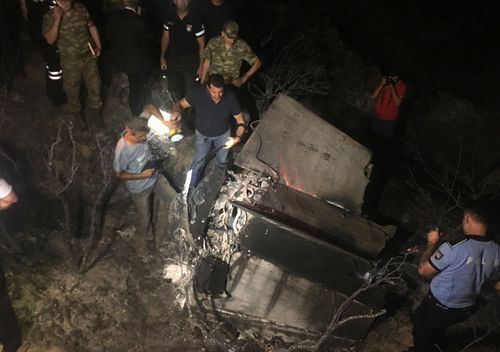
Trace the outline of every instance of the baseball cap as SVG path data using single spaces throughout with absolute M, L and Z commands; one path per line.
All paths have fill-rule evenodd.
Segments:
M 223 31 L 228 37 L 232 39 L 236 39 L 238 38 L 238 34 L 239 26 L 236 22 L 232 21 L 228 21 L 224 24 Z

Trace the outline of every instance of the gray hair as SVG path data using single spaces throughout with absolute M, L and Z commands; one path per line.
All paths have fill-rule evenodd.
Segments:
M 126 127 L 135 132 L 143 132 L 147 133 L 149 132 L 149 128 L 147 125 L 147 121 L 144 119 L 136 117 L 135 117 L 128 119 L 125 124 Z

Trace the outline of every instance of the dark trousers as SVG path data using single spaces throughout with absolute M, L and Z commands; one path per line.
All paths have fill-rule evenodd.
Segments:
M 2 260 L 0 259 L 0 344 L 3 344 L 3 352 L 15 352 L 21 346 L 21 334 L 15 313 L 10 302 L 7 292 Z
M 149 77 L 149 73 L 127 73 L 129 85 L 129 106 L 131 111 L 134 116 L 138 115 L 142 112 L 148 98 L 150 89 L 148 83 Z
M 386 143 L 391 143 L 394 139 L 396 124 L 396 120 L 382 120 L 374 116 L 372 119 L 372 131 Z
M 444 336 L 445 328 L 465 320 L 473 314 L 477 309 L 477 305 L 461 309 L 455 309 L 446 307 L 441 304 L 429 293 L 416 310 L 413 316 L 413 335 L 415 352 L 430 352 L 439 351 L 434 345 Z M 441 345 L 441 350 L 445 350 Z
M 46 79 L 46 84 L 47 96 L 54 105 L 58 106 L 65 103 L 66 99 L 65 94 L 63 90 L 63 74 L 60 62 L 59 54 L 56 45 L 49 45 L 44 40 L 40 44 L 40 48 L 42 55 L 46 62 L 46 70 L 47 74 Z
M 196 73 L 199 63 L 199 59 L 197 55 L 193 56 L 188 56 L 172 57 L 167 59 L 168 66 L 167 71 L 169 91 L 170 91 L 175 102 L 177 102 L 188 94 L 194 86 L 196 82 Z

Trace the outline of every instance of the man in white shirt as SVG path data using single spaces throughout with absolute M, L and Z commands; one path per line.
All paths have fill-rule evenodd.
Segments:
M 21 344 L 21 334 L 17 319 L 6 290 L 6 283 L 3 268 L 3 259 L 0 254 L 0 343 L 3 347 L 2 351 L 9 352 L 15 352 Z M 17 197 L 10 184 L 5 180 L 0 178 L 0 211 L 8 208 L 13 204 L 17 202 Z

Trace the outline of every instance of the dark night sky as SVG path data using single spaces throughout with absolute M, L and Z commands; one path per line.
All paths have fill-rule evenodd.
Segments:
M 244 22 L 249 39 L 256 31 L 263 30 L 263 23 L 268 22 L 268 26 L 287 32 L 311 32 L 312 28 L 319 27 L 336 26 L 340 31 L 342 40 L 368 62 L 384 69 L 388 67 L 397 66 L 406 80 L 433 86 L 439 90 L 452 90 L 458 95 L 473 101 L 483 112 L 495 114 L 500 111 L 500 104 L 496 96 L 496 84 L 500 76 L 500 22 L 493 8 L 481 5 L 477 2 L 469 2 L 418 0 L 399 1 L 395 0 L 346 0 L 336 1 L 278 0 L 257 2 L 253 1 L 235 0 L 234 4 L 239 10 L 240 21 Z

